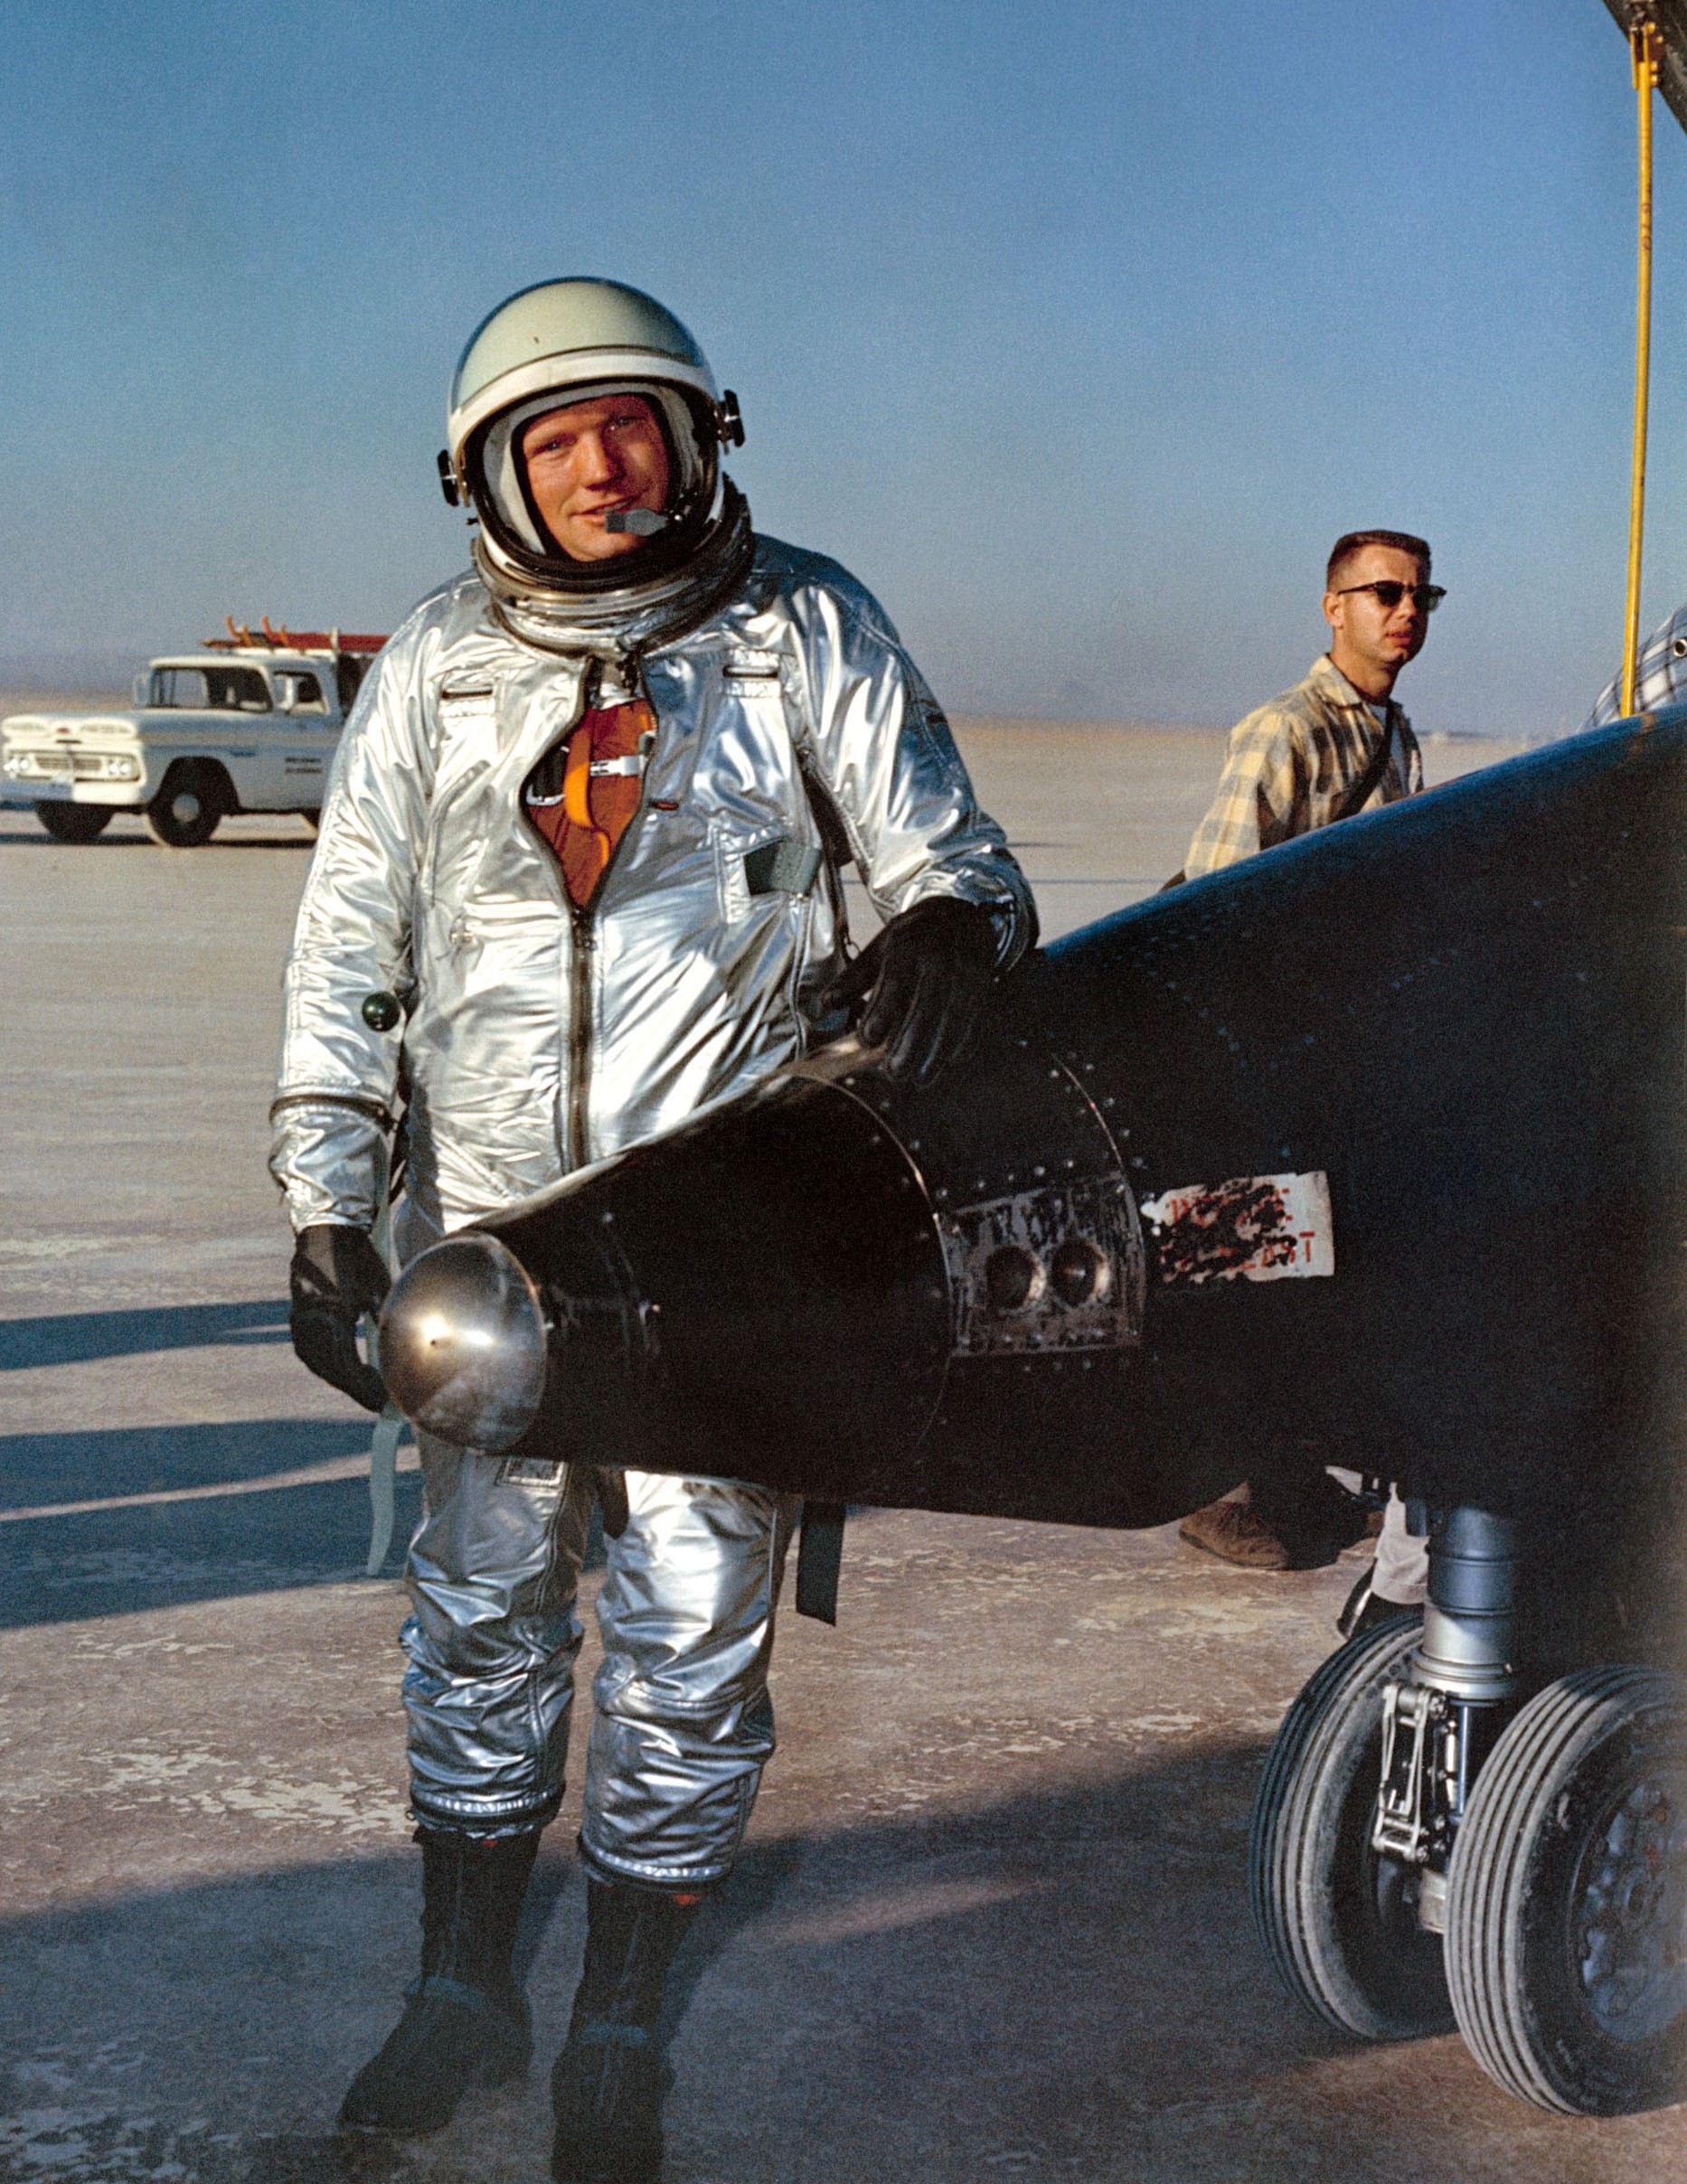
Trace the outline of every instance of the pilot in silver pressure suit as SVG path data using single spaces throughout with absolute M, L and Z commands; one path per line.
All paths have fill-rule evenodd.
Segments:
M 884 1050 L 891 1071 L 924 1079 L 960 1050 L 993 980 L 1034 937 L 1034 909 L 999 829 L 980 812 L 944 719 L 875 600 L 834 562 L 759 536 L 719 457 L 742 430 L 691 334 L 655 301 L 618 284 L 574 278 L 532 287 L 495 310 L 471 338 L 454 381 L 442 478 L 477 519 L 473 569 L 421 602 L 375 663 L 342 745 L 290 955 L 273 1163 L 299 1238 L 293 1265 L 293 1339 L 306 1365 L 373 1408 L 383 1392 L 356 1348 L 357 1320 L 383 1295 L 387 1272 L 369 1238 L 402 1083 L 409 1163 L 394 1229 L 401 1257 L 733 1095 L 797 1058 L 826 1013 Z M 527 2011 L 510 1969 L 514 1931 L 539 1836 L 561 1798 L 583 1532 L 599 1480 L 611 1532 L 580 1842 L 589 1884 L 587 1960 L 554 2084 L 558 2179 L 649 2179 L 660 2171 L 662 2069 L 652 2043 L 667 1967 L 700 1897 L 730 1873 L 774 1735 L 766 1678 L 791 1507 L 766 1492 L 717 1479 L 598 1474 L 423 1440 L 424 1513 L 410 1551 L 404 1699 L 424 1888 L 422 1964 L 399 2025 L 346 2095 L 344 2125 L 421 2132 L 446 2122 L 467 2085 L 516 2076 L 528 2060 Z M 860 956 L 845 961 L 836 864 L 852 857 L 886 924 Z

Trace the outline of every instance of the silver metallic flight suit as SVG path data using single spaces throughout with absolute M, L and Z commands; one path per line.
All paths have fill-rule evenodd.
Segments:
M 981 814 L 944 719 L 874 599 L 833 561 L 759 538 L 746 578 L 701 624 L 674 638 L 633 631 L 636 669 L 598 636 L 570 651 L 493 607 L 478 575 L 465 575 L 422 603 L 377 660 L 344 739 L 288 963 L 274 1167 L 295 1224 L 370 1224 L 399 1073 L 400 1032 L 372 1031 L 359 1012 L 365 995 L 388 989 L 404 1000 L 410 1148 L 401 1254 L 741 1091 L 802 1052 L 802 1004 L 838 966 L 841 939 L 827 888 L 794 891 L 823 844 L 810 789 L 834 810 L 876 907 L 887 917 L 928 897 L 953 895 L 993 909 L 1004 967 L 1035 933 L 1029 892 L 996 825 Z M 588 1765 L 582 1846 L 601 1876 L 674 1887 L 706 1886 L 730 1871 L 774 1732 L 765 1680 L 790 1508 L 749 1486 L 634 1473 L 598 1608 L 604 1649 Z M 575 1592 L 591 1483 L 545 1466 L 424 1443 L 425 1513 L 410 1549 L 406 1687 L 414 1812 L 426 1825 L 491 1836 L 540 1826 L 559 1805 L 578 1626 Z M 638 684 L 659 721 L 637 812 L 589 910 L 573 908 L 551 852 L 520 815 L 523 783 L 590 703 L 614 703 Z

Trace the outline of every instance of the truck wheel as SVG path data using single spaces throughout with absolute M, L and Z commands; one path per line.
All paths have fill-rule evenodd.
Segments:
M 232 808 L 234 799 L 222 769 L 204 762 L 187 761 L 174 765 L 145 812 L 145 825 L 154 840 L 164 845 L 180 849 L 200 846 L 211 839 L 222 817 Z
M 1351 1641 L 1328 1659 L 1298 1696 L 1274 1739 L 1255 1800 L 1249 1848 L 1249 1897 L 1258 1933 L 1277 1973 L 1297 2000 L 1322 2020 L 1364 2039 L 1396 2040 L 1440 2032 L 1452 2026 L 1439 1937 L 1418 1924 L 1414 1870 L 1371 1850 L 1370 1838 L 1380 1786 L 1384 1686 L 1398 1676 L 1421 1633 L 1418 1618 L 1385 1623 Z
M 1478 2062 L 1503 2087 L 1536 2106 L 1563 2113 L 1613 2116 L 1673 2104 L 1687 2097 L 1687 1689 L 1679 1679 L 1646 1668 L 1615 1666 L 1574 1672 L 1538 1693 L 1506 1728 L 1481 1772 L 1455 1848 L 1448 1884 L 1447 1955 L 1450 1991 L 1459 2027 Z
M 92 843 L 104 832 L 113 815 L 113 806 L 43 801 L 33 805 L 35 814 L 45 831 L 55 841 L 69 844 L 85 844 Z

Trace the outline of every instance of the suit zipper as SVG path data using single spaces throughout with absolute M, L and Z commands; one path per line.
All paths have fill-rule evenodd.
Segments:
M 569 900 L 574 935 L 570 965 L 570 1083 L 567 1134 L 567 1161 L 570 1172 L 588 1163 L 589 1101 L 591 1067 L 591 1013 L 594 1003 L 592 962 L 597 947 L 597 937 L 589 904 L 582 908 Z
M 544 862 L 561 908 L 569 915 L 572 937 L 569 976 L 570 1000 L 570 1082 L 564 1133 L 564 1156 L 569 1171 L 586 1163 L 587 1103 L 582 1083 L 590 1068 L 589 1011 L 591 1004 L 591 973 L 589 958 L 596 946 L 589 908 L 583 911 L 572 902 L 557 858 L 545 843 Z M 568 740 L 594 703 L 598 670 L 594 663 L 582 676 L 575 709 L 566 726 L 534 763 Z M 518 809 L 525 824 L 525 788 L 532 768 L 517 791 Z
M 586 1165 L 589 1157 L 589 1097 L 593 1059 L 591 1031 L 595 1003 L 593 962 L 598 948 L 594 911 L 614 864 L 642 820 L 646 807 L 647 759 L 646 772 L 640 778 L 640 801 L 616 846 L 616 851 L 586 906 L 576 905 L 564 884 L 561 888 L 570 914 L 573 938 L 570 980 L 570 1078 L 566 1152 L 570 1172 Z M 634 654 L 623 664 L 623 675 L 632 699 L 647 698 L 640 664 Z M 574 727 L 597 702 L 599 679 L 594 673 L 587 685 Z

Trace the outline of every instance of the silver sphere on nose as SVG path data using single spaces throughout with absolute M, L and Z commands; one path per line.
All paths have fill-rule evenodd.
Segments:
M 379 1362 L 390 1396 L 414 1426 L 453 1445 L 499 1453 L 517 1443 L 538 1414 L 546 1383 L 546 1324 L 538 1292 L 515 1257 L 493 1236 L 468 1233 L 448 1238 L 419 1256 L 401 1273 L 386 1300 L 379 1323 Z

